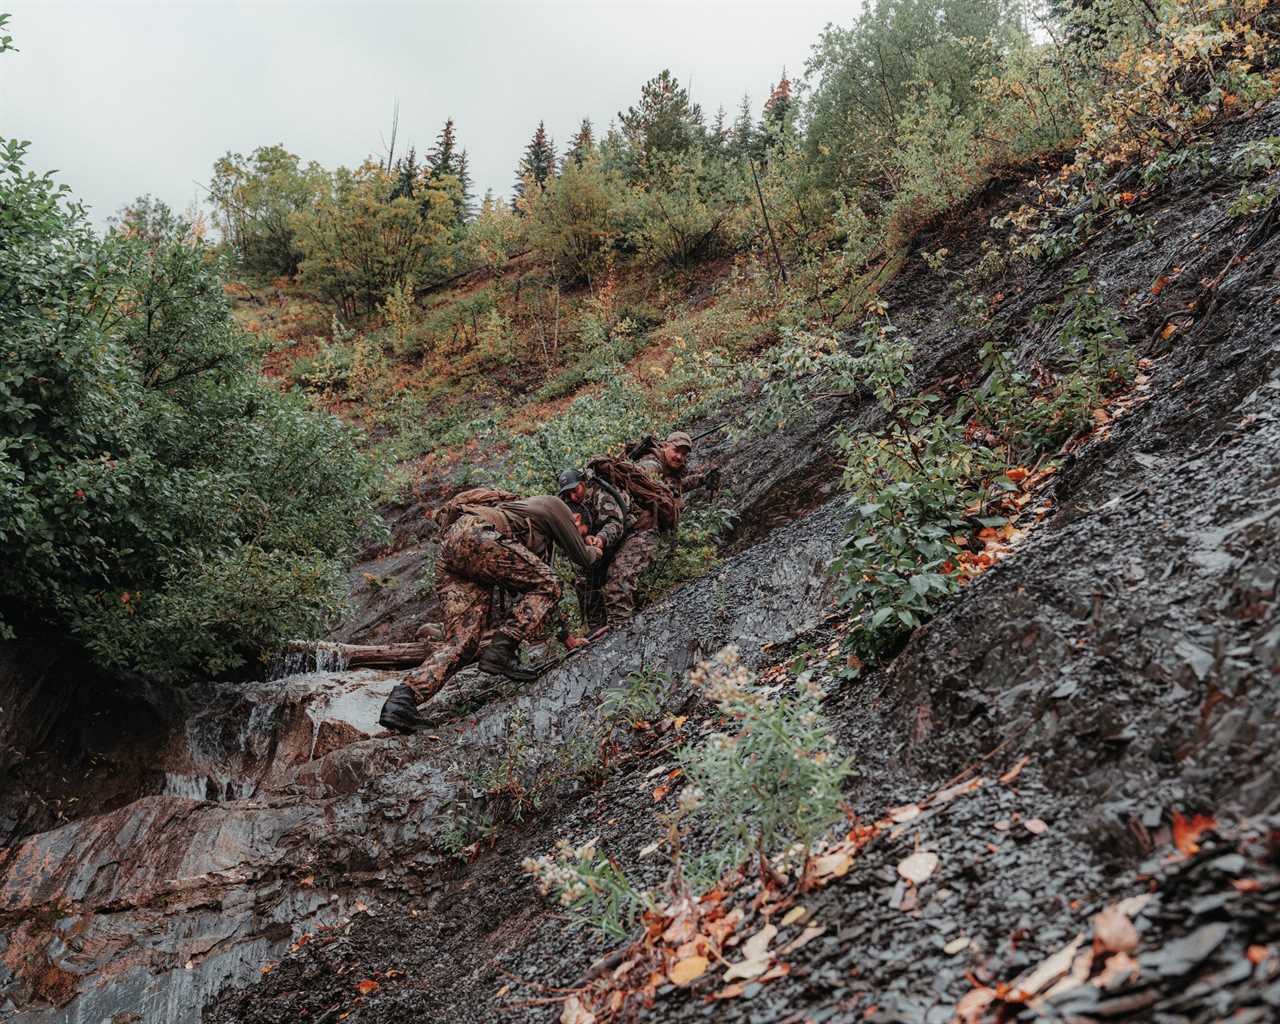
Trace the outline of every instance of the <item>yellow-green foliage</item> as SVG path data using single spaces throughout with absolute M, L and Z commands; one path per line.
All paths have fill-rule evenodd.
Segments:
M 617 172 L 605 169 L 598 157 L 591 156 L 582 162 L 568 161 L 559 175 L 548 181 L 547 187 L 527 202 L 528 238 L 531 246 L 548 265 L 553 276 L 567 282 L 590 281 L 604 268 L 606 258 L 615 243 L 624 233 L 633 202 L 630 190 Z
M 301 264 L 301 283 L 334 303 L 349 318 L 374 312 L 384 301 L 388 291 L 412 281 L 430 281 L 452 269 L 451 230 L 455 213 L 454 200 L 446 189 L 424 188 L 418 198 L 390 198 L 394 177 L 374 162 L 367 162 L 355 171 L 338 170 L 331 192 L 322 198 L 313 210 L 293 215 L 293 223 L 304 258 Z

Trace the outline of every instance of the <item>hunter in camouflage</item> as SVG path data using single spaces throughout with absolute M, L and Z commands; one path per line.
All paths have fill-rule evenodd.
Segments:
M 482 670 L 527 681 L 533 674 L 518 667 L 519 642 L 537 636 L 559 600 L 562 586 L 551 565 L 557 547 L 576 565 L 587 568 L 600 558 L 601 544 L 595 537 L 584 538 L 580 522 L 558 496 L 541 496 L 489 505 L 464 506 L 463 514 L 446 530 L 439 549 L 437 590 L 444 611 L 444 642 L 394 690 L 385 703 L 380 720 L 385 727 L 409 732 L 425 724 L 416 707 L 431 698 L 453 674 L 478 658 Z M 498 590 L 513 593 L 517 599 L 496 631 L 487 626 Z
M 575 590 L 584 622 L 589 632 L 605 625 L 607 620 L 603 592 L 609 562 L 622 540 L 626 529 L 627 496 L 593 475 L 569 468 L 560 474 L 558 482 L 560 496 L 573 510 L 581 512 L 590 532 L 601 542 L 603 557 L 592 567 L 575 575 Z
M 635 510 L 628 525 L 628 532 L 607 566 L 602 592 L 609 627 L 618 627 L 633 617 L 636 611 L 638 585 L 640 578 L 658 555 L 663 540 L 651 513 L 644 510 Z M 685 431 L 675 431 L 636 463 L 651 476 L 666 485 L 681 504 L 685 492 L 704 485 L 714 479 L 717 472 L 714 467 L 694 473 L 688 472 L 687 463 L 693 442 Z

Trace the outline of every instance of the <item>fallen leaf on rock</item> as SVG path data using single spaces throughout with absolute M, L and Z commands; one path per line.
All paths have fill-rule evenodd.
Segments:
M 370 979 L 365 979 L 356 984 L 356 990 L 362 995 L 367 995 L 378 990 L 381 986 L 377 981 Z
M 732 981 L 736 979 L 750 980 L 758 977 L 768 969 L 768 959 L 747 959 L 731 965 L 724 975 L 724 981 Z
M 999 777 L 999 781 L 1003 784 L 1007 785 L 1015 781 L 1030 759 L 1029 755 L 1024 755 L 1009 769 Z
M 669 974 L 670 979 L 673 984 L 682 987 L 687 985 L 705 973 L 709 965 L 708 959 L 703 956 L 691 956 L 677 962 L 672 968 Z
M 560 1020 L 561 1024 L 595 1024 L 596 1016 L 588 1010 L 576 995 L 571 995 L 566 1000 Z
M 708 1001 L 733 999 L 741 996 L 746 987 L 741 983 L 734 983 L 707 997 Z
M 678 916 L 665 930 L 662 934 L 663 941 L 670 945 L 677 945 L 689 941 L 696 932 L 696 926 L 692 914 L 687 912 Z
M 1107 959 L 1102 970 L 1093 982 L 1098 988 L 1109 988 L 1115 985 L 1122 984 L 1136 978 L 1139 973 L 1139 963 L 1126 952 L 1118 952 Z
M 852 864 L 852 858 L 850 854 L 843 852 L 837 852 L 817 858 L 812 862 L 812 872 L 815 877 L 822 878 L 842 877 L 848 872 Z
M 1238 891 L 1244 893 L 1261 891 L 1261 884 L 1257 879 L 1249 878 L 1247 879 L 1232 879 L 1232 885 Z
M 826 931 L 826 927 L 822 925 L 810 925 L 798 937 L 778 951 L 779 956 L 785 955 L 799 949 Z
M 742 950 L 744 959 L 751 960 L 758 959 L 766 956 L 769 944 L 777 933 L 777 927 L 771 924 L 767 924 L 743 943 Z
M 660 802 L 670 791 L 670 786 L 664 784 L 654 789 L 653 794 L 653 798 L 654 802 Z
M 260 970 L 261 975 L 267 975 L 273 971 L 276 965 L 274 964 L 265 964 Z
M 1177 325 L 1173 323 L 1168 323 L 1160 332 L 1162 339 L 1167 340 L 1177 331 Z
M 993 827 L 997 830 L 1002 831 L 1008 831 L 1011 827 L 1011 822 L 1006 819 L 1000 819 L 995 822 Z
M 963 1024 L 977 1024 L 981 1019 L 985 1010 L 995 1000 L 995 991 L 990 988 L 982 987 L 973 989 L 960 999 L 955 1008 L 956 1019 Z
M 1079 948 L 1083 944 L 1085 937 L 1081 932 L 1070 942 L 1033 969 L 1020 976 L 1011 986 L 1011 991 L 1021 993 L 1024 998 L 1034 996 L 1067 973 Z
M 1093 919 L 1095 949 L 1099 951 L 1130 954 L 1136 951 L 1139 939 L 1136 929 L 1126 914 L 1116 906 L 1108 906 Z
M 646 846 L 640 850 L 638 855 L 641 859 L 649 856 L 656 852 L 661 847 L 661 839 Z
M 1270 957 L 1271 952 L 1268 946 L 1255 944 L 1249 946 L 1246 952 L 1247 959 L 1255 966 L 1263 962 Z
M 1173 815 L 1172 834 L 1174 845 L 1185 856 L 1191 856 L 1199 850 L 1198 839 L 1207 831 L 1212 829 L 1217 825 L 1213 817 L 1198 814 L 1189 819 L 1185 818 L 1180 812 L 1175 811 Z
M 761 984 L 784 977 L 790 974 L 791 969 L 791 965 L 787 963 L 780 963 L 775 965 L 757 979 L 756 983 Z
M 938 866 L 939 857 L 936 853 L 925 851 L 910 855 L 897 865 L 897 872 L 904 879 L 918 885 L 927 880 Z
M 780 926 L 784 927 L 797 922 L 804 918 L 807 913 L 807 909 L 803 905 L 798 905 L 789 910 L 780 921 Z
M 1030 832 L 1035 835 L 1041 835 L 1048 831 L 1049 827 L 1042 819 L 1036 818 L 1031 818 L 1024 821 L 1024 827 Z
M 970 940 L 968 936 L 961 936 L 949 942 L 944 947 L 944 952 L 948 955 L 954 955 L 959 953 L 966 949 L 970 944 Z
M 893 822 L 900 824 L 917 818 L 921 811 L 919 806 L 913 803 L 890 809 L 889 815 Z

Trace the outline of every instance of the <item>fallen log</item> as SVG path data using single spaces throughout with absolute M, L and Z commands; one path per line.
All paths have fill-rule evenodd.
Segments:
M 423 662 L 432 652 L 434 645 L 430 639 L 412 642 L 371 645 L 360 645 L 328 642 L 294 641 L 287 645 L 290 653 L 316 654 L 317 666 L 335 663 L 334 667 L 347 668 L 402 668 L 415 667 Z

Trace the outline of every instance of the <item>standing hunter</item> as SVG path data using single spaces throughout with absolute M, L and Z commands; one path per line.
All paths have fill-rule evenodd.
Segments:
M 441 575 L 436 589 L 444 611 L 444 641 L 421 666 L 413 670 L 392 691 L 382 709 L 379 722 L 388 729 L 409 733 L 427 724 L 417 708 L 436 694 L 450 677 L 477 657 L 480 670 L 525 682 L 536 677 L 536 672 L 519 667 L 518 654 L 520 641 L 536 637 L 560 599 L 561 584 L 551 565 L 557 547 L 578 567 L 588 568 L 601 557 L 602 544 L 596 537 L 586 536 L 581 517 L 574 514 L 560 497 L 548 495 L 520 499 L 503 493 L 474 491 L 460 495 L 438 512 L 447 518 L 437 520 L 447 526 L 437 558 Z M 486 626 L 499 589 L 517 596 L 502 625 L 489 637 Z
M 688 469 L 688 460 L 693 444 L 688 433 L 675 430 L 662 442 L 655 444 L 635 462 L 637 467 L 668 491 L 673 498 L 674 514 L 668 524 L 660 522 L 655 510 L 632 494 L 627 533 L 606 567 L 602 591 L 609 628 L 616 628 L 626 623 L 636 613 L 636 597 L 640 577 L 656 558 L 661 546 L 661 535 L 666 532 L 674 537 L 685 492 L 713 482 L 719 475 L 716 466 L 692 473 Z
M 565 469 L 558 477 L 559 496 L 575 511 L 580 511 L 591 533 L 601 542 L 602 556 L 595 564 L 576 575 L 575 587 L 583 620 L 588 633 L 606 625 L 606 611 L 602 591 L 611 559 L 622 541 L 626 530 L 627 511 L 630 505 L 626 494 L 589 471 L 585 473 L 577 469 Z

